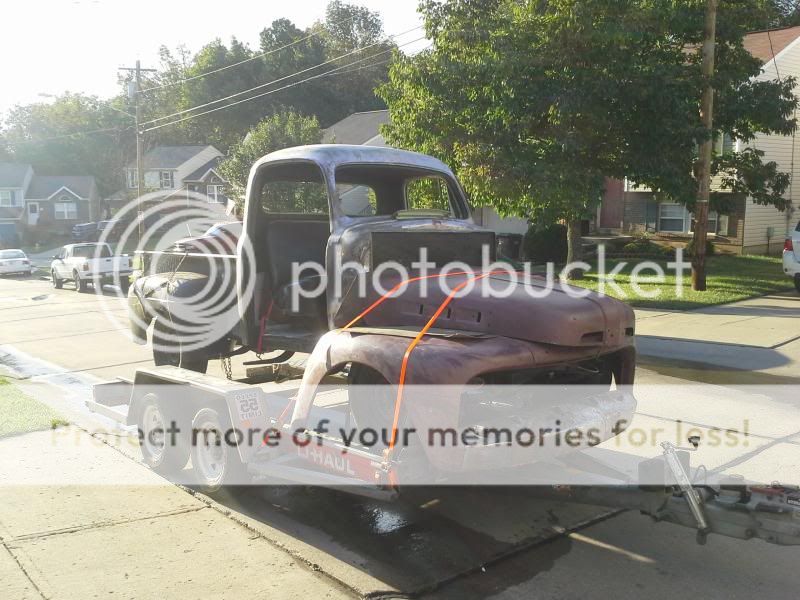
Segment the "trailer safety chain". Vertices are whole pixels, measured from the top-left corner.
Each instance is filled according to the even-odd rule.
[[[221,365],[227,380],[232,380],[232,370],[231,361],[230,357],[225,357],[221,356],[220,359]]]

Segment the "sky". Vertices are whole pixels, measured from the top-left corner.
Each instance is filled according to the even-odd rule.
[[[258,33],[275,19],[288,17],[301,29],[323,18],[328,0],[293,0],[288,2],[269,0],[134,0],[130,3],[119,0],[2,0],[3,33],[0,37],[0,69],[4,82],[0,97],[0,118],[12,105],[48,101],[47,96],[72,91],[107,97],[118,93],[117,70],[119,66],[133,66],[138,58],[144,67],[158,67],[158,48],[163,45],[173,48],[183,44],[192,52],[217,37],[227,42],[232,35],[254,48],[258,48]],[[382,14],[386,35],[402,32],[422,23],[417,11],[418,0],[348,0]],[[401,43],[419,37],[421,32],[416,31],[397,40]]]

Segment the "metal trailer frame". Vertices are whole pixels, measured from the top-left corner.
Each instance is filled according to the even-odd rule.
[[[272,482],[301,482],[306,485],[318,485],[389,501],[396,500],[399,491],[395,476],[396,458],[390,455],[383,457],[350,445],[346,446],[323,432],[300,428],[292,432],[293,424],[286,418],[295,401],[293,397],[297,387],[271,383],[266,390],[258,385],[223,379],[171,366],[138,369],[134,381],[123,379],[95,385],[92,399],[86,403],[90,410],[126,425],[136,425],[141,403],[156,389],[170,389],[171,403],[191,405],[190,412],[211,406],[224,407],[229,423],[289,433],[311,443],[291,453],[283,449],[277,454],[267,447],[257,450],[237,444],[240,459],[254,479]],[[758,538],[779,545],[800,545],[800,488],[775,483],[767,486],[749,485],[736,479],[716,487],[693,484],[689,462],[690,452],[697,447],[697,440],[691,439],[692,448],[678,448],[668,442],[662,443],[663,455],[649,460],[636,459],[640,473],[668,473],[671,485],[649,486],[537,486],[535,495],[546,498],[626,509],[636,509],[656,520],[669,522],[696,529],[697,542],[703,544],[710,532],[740,539]]]

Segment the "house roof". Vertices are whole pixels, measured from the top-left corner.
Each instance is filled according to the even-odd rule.
[[[212,159],[182,179],[185,181],[200,181],[207,172],[211,169],[216,169],[220,162],[222,161],[223,157],[219,156]]]
[[[352,114],[324,130],[322,143],[330,143],[360,145],[368,142],[380,134],[380,126],[389,122],[389,110],[376,110],[378,111],[359,112]]]
[[[800,26],[792,26],[783,28],[757,31],[748,33],[744,38],[744,48],[749,51],[751,55],[765,63],[771,60],[800,36]]]
[[[145,153],[142,159],[144,169],[150,169],[159,168],[172,169],[177,168],[190,159],[205,149],[210,145],[180,145],[178,146],[158,146]],[[133,161],[128,164],[128,168],[136,168],[136,163]]]
[[[26,193],[26,199],[47,199],[64,186],[82,198],[90,198],[96,180],[91,176],[37,176],[32,177],[31,185]]]
[[[26,174],[31,167],[31,164],[7,162],[0,162],[0,187],[19,188],[23,186]]]

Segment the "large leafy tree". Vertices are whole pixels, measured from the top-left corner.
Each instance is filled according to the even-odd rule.
[[[93,175],[96,179],[101,193],[108,194],[122,186],[121,167],[124,163],[125,157],[135,146],[131,116],[124,114],[125,106],[120,102],[108,102],[93,96],[67,93],[50,101],[15,107],[6,116],[2,124],[8,157],[16,161],[34,164],[37,173],[44,175],[83,174]]]
[[[259,122],[244,138],[230,149],[228,156],[219,166],[219,172],[228,181],[232,195],[240,206],[244,197],[250,169],[256,160],[269,153],[287,147],[319,143],[323,134],[315,117],[307,117],[291,111],[279,112]]]
[[[501,214],[518,216],[542,223],[564,220],[569,223],[570,261],[580,258],[580,219],[591,213],[601,199],[604,176],[629,177],[689,205],[694,199],[697,184],[693,175],[697,144],[709,135],[701,126],[698,109],[702,78],[696,49],[702,38],[704,2],[674,3],[668,0],[558,0],[521,2],[514,0],[428,0],[421,7],[433,49],[411,58],[398,57],[390,72],[390,81],[378,91],[390,108],[393,122],[384,130],[391,143],[432,153],[453,164],[476,203],[493,205]],[[730,0],[720,10],[718,70],[714,80],[719,114],[715,122],[719,131],[747,141],[758,133],[788,133],[794,130],[792,80],[753,82],[761,67],[742,47],[742,36],[764,13],[754,0]],[[731,189],[751,193],[760,201],[781,207],[787,178],[754,151],[717,157],[714,172],[730,174],[726,180]]]

